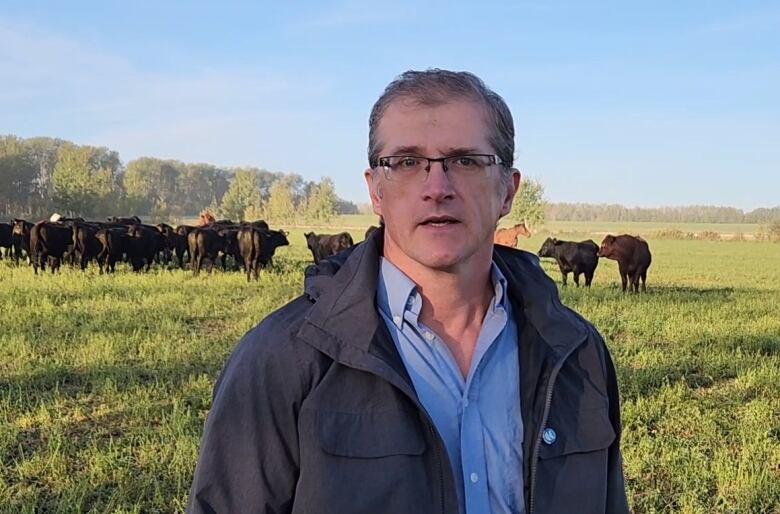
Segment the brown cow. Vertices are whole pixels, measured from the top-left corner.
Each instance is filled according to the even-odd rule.
[[[304,233],[308,246],[312,253],[315,265],[322,260],[334,255],[354,245],[353,239],[348,232],[344,232],[336,234],[316,234],[312,232],[310,233]]]
[[[494,243],[506,246],[513,247],[513,248],[517,246],[517,240],[520,235],[527,237],[531,236],[530,230],[524,222],[523,222],[512,226],[514,227],[497,229],[494,236]]]
[[[642,283],[642,291],[646,291],[646,276],[647,270],[651,263],[651,254],[647,242],[640,237],[623,234],[618,236],[608,235],[603,239],[598,255],[607,258],[617,260],[621,277],[623,293],[625,292],[629,278],[631,286],[634,292],[638,292],[640,278]]]

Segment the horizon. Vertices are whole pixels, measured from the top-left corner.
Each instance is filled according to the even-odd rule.
[[[418,6],[403,1],[387,11],[379,3],[344,2],[279,5],[140,2],[130,10],[93,1],[74,6],[49,2],[11,2],[0,16],[0,113],[0,134],[55,138],[117,150],[124,163],[145,156],[235,168],[248,166],[302,175],[305,180],[333,177],[339,197],[357,203],[369,202],[362,176],[366,158],[368,112],[387,84],[404,70],[434,67],[473,71],[506,100],[515,118],[516,163],[525,176],[541,181],[549,203],[615,204],[630,208],[701,206],[733,207],[745,211],[779,206],[780,176],[780,104],[775,97],[780,78],[780,6],[768,2],[625,5],[621,3],[527,2],[493,2],[477,13],[463,3]],[[469,37],[453,35],[453,30],[466,27]]]

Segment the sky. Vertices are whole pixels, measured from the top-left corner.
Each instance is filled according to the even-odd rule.
[[[364,181],[369,110],[386,85],[404,70],[436,67],[474,72],[506,100],[515,118],[516,164],[524,175],[542,182],[547,200],[557,202],[618,203],[628,206],[727,205],[747,210],[780,205],[780,3],[775,1],[531,1],[479,2],[393,0],[262,2],[145,1],[51,2],[0,0],[0,134],[55,137],[117,150],[124,163],[145,156],[300,173],[308,181],[332,176],[340,197],[357,202],[368,202]]]

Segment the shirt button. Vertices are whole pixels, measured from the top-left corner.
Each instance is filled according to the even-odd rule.
[[[553,444],[557,439],[557,434],[553,428],[549,428],[549,427],[544,429],[542,436],[543,441],[548,445]]]
[[[434,338],[434,334],[431,332],[425,332],[425,337],[428,341],[432,341]]]
[[[470,478],[471,482],[474,483],[478,482],[478,480],[479,478],[477,473],[471,473]]]
[[[400,325],[402,320],[400,316],[395,316],[393,317],[393,321],[396,325]]]

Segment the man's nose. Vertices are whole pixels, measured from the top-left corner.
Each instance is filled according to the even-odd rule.
[[[438,201],[453,197],[455,192],[451,179],[451,175],[443,169],[443,162],[431,162],[426,179],[423,184],[423,198]]]

